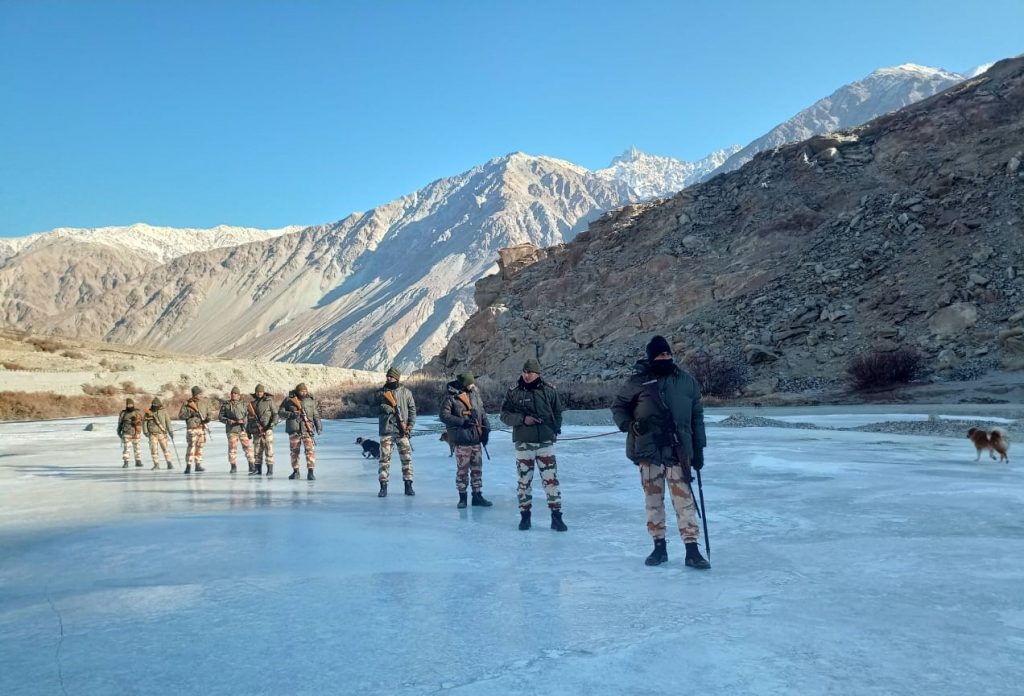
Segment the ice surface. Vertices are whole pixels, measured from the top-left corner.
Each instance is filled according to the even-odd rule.
[[[517,531],[513,452],[507,434],[495,433],[483,475],[493,509],[455,510],[454,462],[433,435],[415,438],[417,497],[376,498],[375,462],[362,460],[353,438],[374,433],[372,425],[330,421],[322,441],[317,482],[288,481],[286,438],[277,441],[278,475],[271,481],[228,475],[222,435],[214,436],[206,475],[187,479],[178,471],[123,470],[111,420],[100,420],[99,432],[81,431],[86,420],[0,425],[0,693],[6,694],[684,694],[1013,694],[1024,677],[1024,488],[1017,464],[976,463],[968,441],[854,432],[713,428],[704,487],[710,515],[713,569],[705,574],[682,567],[682,542],[670,536],[668,566],[647,569],[642,562],[649,550],[637,473],[622,455],[622,436],[563,442],[558,446],[568,534],[551,532],[540,509],[531,532]],[[573,427],[567,437],[606,432],[607,426]]]

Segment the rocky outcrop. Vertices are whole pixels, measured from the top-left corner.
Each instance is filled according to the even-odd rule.
[[[918,348],[935,364],[943,350],[946,364],[954,356],[959,370],[984,370],[1024,344],[1021,337],[1000,332],[1022,322],[1024,299],[1024,174],[1011,166],[1024,141],[1024,58],[999,62],[988,72],[926,100],[852,130],[814,138],[759,155],[741,169],[687,189],[666,202],[628,206],[599,218],[585,233],[504,279],[484,278],[490,300],[427,367],[434,372],[470,370],[503,378],[517,372],[524,357],[539,357],[558,379],[611,378],[627,372],[651,333],[667,334],[680,353],[690,350],[732,353],[750,362],[756,380],[778,379],[779,390],[839,378],[850,356],[872,349]]]

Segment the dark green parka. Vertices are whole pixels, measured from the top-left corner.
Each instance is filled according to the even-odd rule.
[[[146,436],[164,434],[173,436],[171,429],[170,418],[166,409],[162,407],[157,407],[146,411],[144,414],[143,431]]]
[[[309,394],[301,398],[292,391],[281,403],[278,414],[280,418],[286,421],[286,433],[290,435],[294,434],[305,435],[314,435],[322,432],[322,425],[319,412],[314,398]],[[313,427],[313,432],[310,432],[306,423],[306,418],[303,418],[303,411]]]
[[[143,424],[143,415],[141,410],[133,408],[134,409],[125,409],[120,412],[117,428],[117,435],[120,437],[137,437],[141,435]]]
[[[279,421],[278,409],[274,406],[272,394],[264,393],[263,397],[257,397],[254,393],[251,398],[252,409],[246,408],[247,416],[246,429],[249,434],[254,436],[260,434],[261,430],[270,432]],[[255,410],[255,417],[252,415]]]
[[[610,410],[619,429],[627,433],[626,456],[636,463],[641,461],[669,465],[677,463],[666,433],[663,412],[651,390],[657,389],[671,413],[673,423],[680,438],[683,455],[692,460],[696,450],[703,450],[706,445],[706,437],[701,398],[698,384],[693,376],[674,364],[671,374],[659,377],[651,372],[649,361],[643,360],[636,363],[636,370],[619,391]]]
[[[503,423],[513,428],[512,438],[514,442],[543,443],[555,442],[562,429],[562,406],[556,389],[539,377],[533,383],[527,383],[521,376],[516,385],[507,391],[502,404],[500,417]],[[525,425],[525,416],[532,416],[542,422],[538,424]]]
[[[439,413],[440,420],[446,425],[450,444],[456,446],[472,446],[481,444],[482,440],[479,425],[485,432],[490,430],[489,421],[478,386],[468,392],[457,379],[448,383],[446,392],[441,403]],[[464,424],[467,419],[474,421],[474,425],[466,426]],[[468,407],[464,400],[470,401]]]
[[[382,436],[400,437],[404,436],[399,425],[399,417],[409,431],[414,428],[417,414],[415,401],[410,390],[400,384],[394,389],[387,383],[383,388],[377,391],[376,397],[380,407],[378,435]],[[394,406],[387,397],[388,393],[395,400]]]
[[[235,401],[229,400],[222,402],[219,414],[219,421],[225,424],[225,432],[229,434],[242,432],[247,418],[247,407],[245,402],[241,399]]]
[[[212,418],[210,406],[206,400],[191,398],[184,403],[179,412],[179,419],[184,420],[188,429],[192,429],[203,428]]]

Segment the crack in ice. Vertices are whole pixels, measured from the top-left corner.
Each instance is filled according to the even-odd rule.
[[[59,626],[59,636],[55,653],[55,658],[58,674],[59,683],[63,694],[67,696],[67,692],[64,681],[61,656],[64,638],[65,635],[62,616],[59,610],[57,609],[48,593],[46,597],[51,609],[58,618]]]

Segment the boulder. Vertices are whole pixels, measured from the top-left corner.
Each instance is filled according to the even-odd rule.
[[[83,430],[85,431],[92,432],[98,430],[98,424],[94,423],[90,423],[85,426]]]
[[[777,390],[779,383],[779,379],[773,376],[759,380],[753,381],[742,388],[741,392],[743,396],[753,397],[756,396],[763,396],[773,393]]]
[[[746,358],[749,364],[754,365],[773,362],[779,359],[780,355],[769,347],[753,344],[745,347]]]
[[[941,336],[957,336],[975,325],[978,319],[977,307],[971,303],[958,302],[943,308],[934,313],[929,321],[929,327],[934,334]]]

